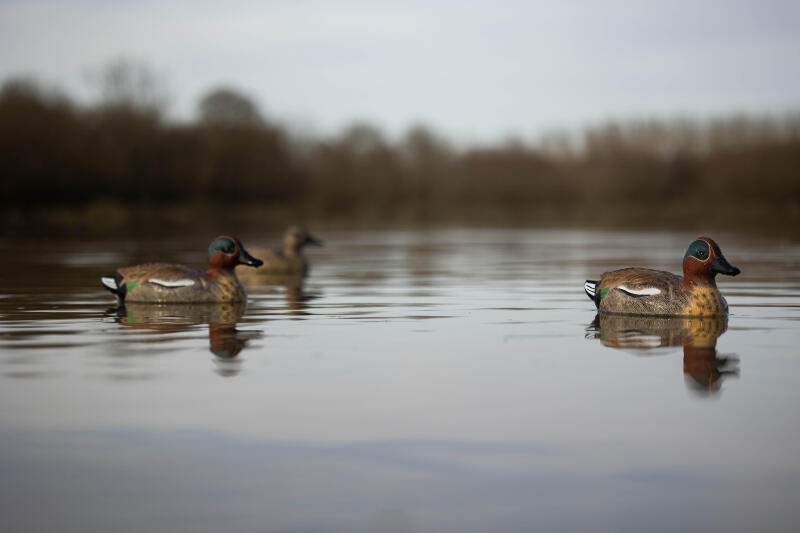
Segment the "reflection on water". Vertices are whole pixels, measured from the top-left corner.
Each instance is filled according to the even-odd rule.
[[[717,340],[727,329],[729,317],[659,317],[639,316],[598,313],[587,331],[593,337],[599,339],[604,346],[631,351],[640,354],[648,355],[650,350],[657,350],[664,347],[683,346],[684,373],[687,385],[693,390],[702,394],[713,394],[720,391],[723,377],[739,375],[738,364],[739,359],[735,356],[729,355],[719,358],[716,347]]]
[[[253,293],[254,289],[263,293],[277,293],[283,290],[289,315],[298,317],[306,315],[305,310],[309,307],[309,303],[321,295],[317,292],[308,290],[305,286],[305,277],[298,275],[280,275],[260,273],[255,268],[237,273],[248,291]]]
[[[248,304],[242,302],[215,304],[154,304],[129,302],[124,305],[110,309],[108,313],[127,330],[172,334],[191,330],[195,325],[208,325],[209,350],[216,356],[217,374],[228,377],[238,375],[240,362],[236,357],[245,347],[250,339],[260,336],[258,331],[240,331],[235,327],[244,314]],[[152,339],[147,337],[148,342],[158,342],[166,337]]]
[[[314,270],[309,278],[246,277],[248,306],[154,306],[130,303],[120,310],[96,280],[116,266],[153,260],[203,266],[206,239],[58,243],[0,242],[0,531],[267,531],[413,531],[417,532],[550,531],[789,531],[800,521],[800,426],[795,422],[800,395],[800,245],[715,235],[745,273],[719,283],[733,314],[725,321],[602,316],[586,331],[595,312],[581,285],[591,275],[630,264],[675,271],[691,234],[503,229],[456,229],[435,231],[326,231],[327,246],[313,251]],[[685,383],[718,401],[706,401],[686,392]],[[664,357],[622,357],[621,353],[672,354]],[[244,242],[258,242],[258,235],[242,235]],[[683,380],[677,355],[683,349]]]

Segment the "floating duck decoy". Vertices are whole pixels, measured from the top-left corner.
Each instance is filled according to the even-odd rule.
[[[260,277],[264,275],[293,276],[307,276],[309,268],[309,264],[302,252],[305,245],[322,246],[324,243],[313,236],[304,228],[300,226],[290,226],[284,235],[282,250],[268,249],[254,249],[254,253],[263,259],[265,265],[256,273]]]
[[[641,268],[628,268],[604,273],[600,280],[585,280],[584,290],[600,312],[641,315],[676,316],[720,316],[728,314],[728,304],[717,288],[715,278],[717,274],[736,276],[741,271],[728,263],[716,242],[708,237],[700,237],[689,246],[683,260],[683,277],[667,272]]]
[[[262,265],[262,261],[250,255],[237,238],[229,236],[220,236],[213,241],[209,247],[209,263],[206,271],[175,264],[153,263],[120,268],[115,275],[102,277],[101,282],[111,292],[116,295],[120,304],[127,302],[158,303],[207,303],[238,302],[246,300],[246,293],[233,270],[236,266],[242,264],[255,267]]]

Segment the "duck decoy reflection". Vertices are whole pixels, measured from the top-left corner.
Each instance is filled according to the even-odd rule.
[[[251,339],[260,336],[260,331],[239,331],[236,326],[243,316],[246,306],[245,302],[237,302],[226,304],[163,304],[159,305],[135,303],[130,303],[108,310],[115,316],[115,320],[128,329],[155,332],[163,334],[186,332],[201,324],[208,324],[209,351],[215,356],[218,365],[217,372],[221,375],[230,376],[239,373],[239,361],[237,357]],[[166,337],[158,337],[157,339],[147,338],[144,342],[156,342],[172,340]]]
[[[728,376],[738,376],[737,358],[732,356],[718,356],[716,348],[717,339],[727,330],[727,317],[653,317],[599,313],[587,330],[587,336],[599,339],[604,346],[630,351],[640,354],[660,348],[679,346],[683,347],[683,367],[687,385],[693,390],[699,393],[708,394],[719,392],[723,379]]]
[[[717,274],[736,276],[741,271],[728,263],[716,242],[709,237],[699,237],[688,247],[683,260],[683,277],[667,272],[641,268],[628,268],[604,273],[599,280],[585,280],[584,290],[597,307],[598,312],[641,315],[668,316],[722,316],[728,313],[728,304],[717,288],[715,278]]]
[[[320,297],[320,291],[308,290],[305,286],[302,278],[279,276],[267,276],[259,280],[259,290],[274,293],[283,291],[286,304],[286,314],[293,316],[307,316],[310,302]]]

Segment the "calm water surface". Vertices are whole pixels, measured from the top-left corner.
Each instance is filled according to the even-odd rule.
[[[51,531],[476,532],[559,531],[790,531],[800,522],[800,244],[715,234],[729,261],[744,271],[739,277],[718,279],[732,309],[728,320],[595,320],[592,304],[582,292],[583,280],[620,266],[640,265],[677,271],[693,234],[507,230],[446,230],[430,232],[329,232],[315,228],[328,246],[312,252],[313,270],[305,285],[251,276],[248,306],[116,307],[97,279],[118,266],[157,259],[201,265],[211,235],[198,240],[43,243],[0,241],[0,531]],[[245,245],[265,244],[266,236],[245,235]]]

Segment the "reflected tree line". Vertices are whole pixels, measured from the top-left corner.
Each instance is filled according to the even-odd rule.
[[[252,99],[237,90],[223,87],[210,90],[199,100],[195,120],[183,124],[165,119],[164,101],[147,69],[124,63],[114,64],[97,77],[98,99],[93,105],[79,105],[62,94],[25,79],[8,80],[0,90],[0,197],[5,231],[33,223],[28,215],[54,209],[100,210],[102,223],[111,226],[131,209],[146,208],[152,213],[179,206],[224,206],[276,208],[295,217],[384,221],[462,220],[509,222],[675,221],[704,217],[721,223],[738,217],[745,223],[800,220],[800,113],[768,117],[737,116],[706,121],[686,119],[612,122],[586,129],[581,136],[551,134],[532,144],[512,139],[493,145],[458,147],[425,126],[412,127],[398,140],[389,140],[377,127],[358,123],[329,138],[297,138],[288,127],[266,119]]]

